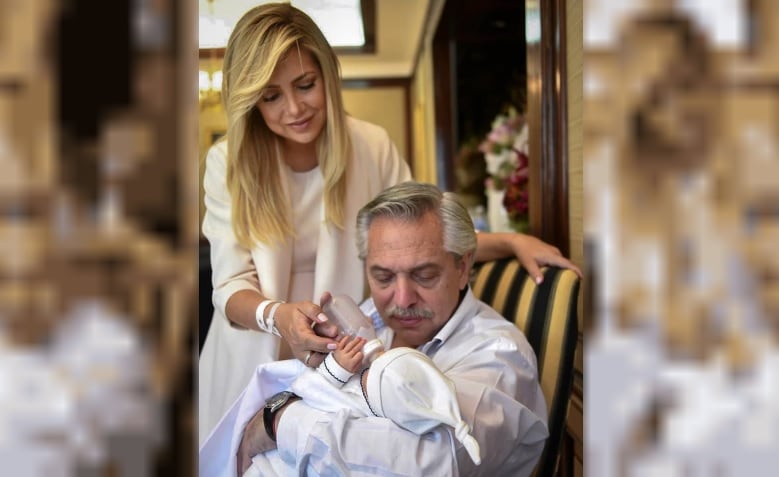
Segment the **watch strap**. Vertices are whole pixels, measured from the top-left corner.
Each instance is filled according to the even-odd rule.
[[[264,411],[263,418],[265,430],[267,434],[273,442],[276,442],[276,438],[275,433],[273,427],[273,422],[274,414],[271,408],[265,406]]]
[[[276,443],[276,435],[274,431],[274,422],[276,413],[292,398],[298,396],[289,391],[283,391],[271,397],[267,402],[263,412],[263,423],[267,434],[272,441]]]

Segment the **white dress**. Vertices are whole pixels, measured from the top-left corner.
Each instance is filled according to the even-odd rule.
[[[303,173],[286,172],[285,190],[296,211],[295,217],[298,240],[271,246],[259,244],[249,251],[237,244],[230,221],[231,205],[225,182],[227,146],[224,141],[214,145],[207,155],[204,182],[206,211],[203,223],[203,232],[210,242],[211,251],[214,315],[199,361],[198,392],[198,408],[199,442],[202,443],[248,383],[257,365],[279,359],[280,339],[270,334],[236,327],[224,315],[225,306],[230,296],[239,290],[257,290],[270,299],[289,301],[309,300],[317,304],[322,293],[347,294],[359,302],[366,296],[367,287],[355,244],[355,219],[360,208],[387,187],[411,179],[410,170],[383,128],[350,117],[348,122],[353,148],[353,156],[347,168],[348,180],[344,230],[325,224],[322,197],[322,180],[319,168]]]

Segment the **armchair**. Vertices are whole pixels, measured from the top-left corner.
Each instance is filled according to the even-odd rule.
[[[549,437],[535,470],[535,475],[541,477],[555,475],[559,458],[559,451],[564,433],[573,379],[574,363],[578,335],[577,304],[579,289],[579,277],[572,271],[555,267],[543,268],[544,282],[538,287],[516,259],[503,259],[475,264],[471,284],[475,296],[489,305],[522,330],[536,354],[540,381],[548,409]]]

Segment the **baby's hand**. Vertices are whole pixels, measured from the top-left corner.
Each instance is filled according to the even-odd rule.
[[[336,362],[345,369],[353,373],[357,372],[361,368],[363,357],[362,348],[366,342],[365,338],[345,336],[338,341],[336,350],[333,351]]]

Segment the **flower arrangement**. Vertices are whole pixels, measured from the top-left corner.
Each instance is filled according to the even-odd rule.
[[[526,231],[528,220],[528,127],[524,116],[518,113],[515,108],[510,107],[505,114],[499,114],[492,123],[492,128],[478,148],[484,155],[488,177],[484,183],[488,191],[503,191],[502,205],[507,213],[512,229],[519,231]]]
[[[492,129],[487,135],[484,141],[480,144],[479,149],[484,155],[489,176],[485,185],[498,190],[504,189],[509,178],[523,162],[527,166],[528,131],[524,116],[518,114],[515,108],[510,107],[506,114],[499,114],[492,123]],[[524,155],[524,162],[520,157]]]

